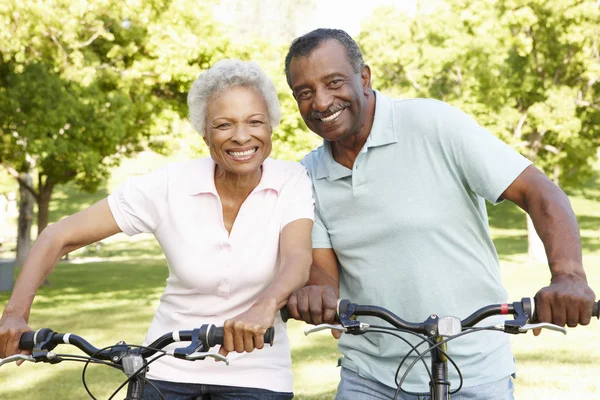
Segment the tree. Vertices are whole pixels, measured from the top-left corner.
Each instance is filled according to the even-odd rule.
[[[452,0],[445,2],[423,3],[415,16],[409,16],[391,8],[378,10],[362,32],[359,41],[374,72],[375,86],[406,96],[432,97],[448,101],[474,116],[480,123],[513,146],[564,187],[580,182],[589,177],[600,141],[600,71],[599,38],[600,4],[591,0],[530,1],[512,0]],[[529,224],[530,255],[539,254],[539,239]]]
[[[120,160],[149,146],[157,151],[168,149],[172,126],[187,114],[185,96],[189,85],[201,68],[206,68],[215,56],[221,58],[228,44],[221,40],[211,16],[212,3],[206,2],[190,9],[183,0],[125,3],[113,0],[74,4],[67,0],[27,2],[11,0],[0,4],[0,18],[5,22],[0,29],[0,130],[2,134],[0,162],[35,198],[38,205],[38,233],[48,224],[48,207],[54,187],[72,180],[84,190],[94,191]],[[28,184],[21,176],[31,172],[37,175],[35,185]]]

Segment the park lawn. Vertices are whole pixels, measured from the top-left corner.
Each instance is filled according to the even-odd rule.
[[[151,236],[128,238],[121,233],[97,246],[90,246],[75,253],[69,262],[62,262],[51,276],[51,285],[40,289],[32,313],[30,323],[33,328],[50,327],[57,331],[80,334],[99,346],[108,346],[121,339],[131,343],[141,343],[165,284],[166,264],[160,250]],[[569,329],[567,336],[548,331],[535,338],[531,333],[512,337],[513,348],[517,364],[516,399],[553,399],[576,398],[580,400],[600,398],[600,384],[597,379],[600,374],[600,350],[596,344],[600,342],[600,327],[595,319],[589,326]],[[489,208],[491,229],[501,261],[503,278],[512,301],[535,294],[538,289],[548,283],[550,275],[546,266],[528,264],[524,214],[513,204],[504,204]],[[289,327],[291,339],[296,398],[302,400],[333,399],[339,374],[336,344],[329,334],[324,332],[307,337],[302,334],[303,324],[291,320]],[[6,365],[0,371],[0,399],[88,399],[81,381],[82,363],[63,363],[55,365],[25,363],[20,367]],[[569,193],[580,224],[588,280],[600,299],[600,182],[597,177],[581,189]],[[52,209],[53,221],[103,197],[115,186],[113,181],[106,190],[93,195],[72,196],[72,187],[58,193]],[[92,366],[87,377],[88,385],[97,398],[106,399],[123,380],[120,372],[101,366]],[[0,305],[6,304],[8,293],[0,293]],[[123,398],[123,393],[114,398]]]

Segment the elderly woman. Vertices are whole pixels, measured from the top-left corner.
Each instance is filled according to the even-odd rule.
[[[150,174],[128,180],[107,198],[80,212],[48,227],[39,237],[27,258],[0,322],[0,358],[19,352],[16,346],[21,332],[29,330],[27,323],[35,292],[44,278],[65,253],[123,231],[127,236],[145,232],[153,233],[164,251],[169,269],[166,288],[146,337],[147,344],[167,332],[194,328],[207,322],[225,327],[224,343],[219,353],[238,352],[230,355],[231,364],[208,361],[191,362],[164,356],[152,364],[148,376],[166,398],[255,399],[289,399],[293,398],[290,352],[285,325],[278,316],[278,309],[285,305],[290,294],[307,282],[311,260],[310,232],[312,227],[313,205],[310,182],[303,167],[296,163],[270,159],[272,130],[280,121],[279,103],[274,85],[256,63],[223,59],[198,77],[189,94],[190,120],[209,148],[211,157],[170,164]],[[272,347],[264,347],[263,333],[272,325],[276,328],[276,341]],[[147,398],[160,398],[154,389],[147,388]]]

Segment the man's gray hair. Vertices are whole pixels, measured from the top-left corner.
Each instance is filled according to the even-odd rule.
[[[279,125],[281,116],[280,105],[275,85],[257,63],[253,61],[243,61],[236,59],[223,59],[214,64],[211,68],[202,72],[193,84],[188,94],[189,119],[193,127],[201,136],[205,136],[206,130],[207,105],[210,98],[215,94],[230,88],[241,86],[255,88],[264,97],[267,107],[269,122],[272,129]]]

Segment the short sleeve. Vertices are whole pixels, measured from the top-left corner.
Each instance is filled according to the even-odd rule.
[[[117,188],[108,198],[109,207],[120,229],[125,233],[130,236],[140,233],[153,233],[158,227],[161,221],[161,216],[166,208],[167,194],[167,166],[158,170],[142,176],[131,178],[126,181]]]
[[[281,231],[289,223],[295,220],[302,219],[314,220],[314,202],[312,194],[312,184],[304,167],[298,164],[299,172],[294,174],[295,182],[292,186],[287,189],[286,198],[288,202],[284,209],[281,224]]]
[[[327,229],[321,218],[317,206],[315,209],[314,222],[312,232],[312,245],[313,249],[322,248],[333,248],[329,234]]]
[[[498,203],[502,194],[531,163],[528,159],[524,157],[507,144],[479,125],[473,118],[454,107],[447,106],[447,111],[442,119],[443,126],[438,129],[446,130],[442,140],[449,141],[452,156],[462,178],[473,192],[483,197],[494,204]]]

